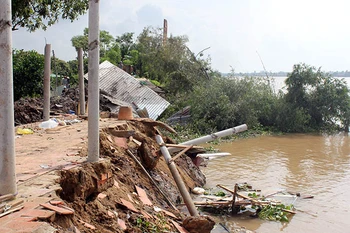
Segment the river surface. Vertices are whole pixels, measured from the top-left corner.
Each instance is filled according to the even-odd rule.
[[[271,78],[271,85],[273,89],[276,93],[277,92],[280,90],[284,91],[285,93],[286,89],[285,84],[285,79],[286,81],[287,77],[278,76],[269,77]],[[336,79],[342,79],[346,82],[349,89],[350,89],[350,77],[336,77]]]
[[[334,233],[341,232],[350,232],[350,137],[346,134],[339,134],[330,136],[319,135],[291,134],[279,136],[264,136],[224,143],[214,146],[222,152],[229,152],[233,155],[209,160],[207,167],[201,169],[207,177],[206,187],[214,187],[218,184],[222,184],[233,189],[236,183],[248,182],[256,189],[261,189],[263,194],[265,195],[281,190],[286,190],[303,194],[315,195],[313,199],[298,199],[294,204],[298,212],[291,219],[289,223],[283,223],[257,219],[242,215],[217,217],[216,221],[225,222],[229,230],[236,224],[261,233],[286,232],[330,232]],[[214,232],[227,232],[220,230]]]

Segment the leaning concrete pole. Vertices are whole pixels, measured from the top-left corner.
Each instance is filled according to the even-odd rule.
[[[43,115],[43,119],[44,121],[48,121],[50,116],[50,85],[51,65],[51,46],[50,44],[46,44],[45,47],[45,54],[44,73],[44,91],[43,89],[44,96]]]
[[[12,58],[12,35],[11,4],[11,0],[0,0],[0,74],[0,180],[0,195],[15,194],[17,191],[16,183],[15,162],[14,124],[13,85]]]
[[[77,53],[78,51],[78,67],[79,85],[79,96],[80,110],[79,114],[82,115],[86,114],[85,113],[85,87],[84,83],[83,58],[83,52],[82,48],[78,48]]]
[[[172,174],[176,184],[183,198],[187,208],[191,216],[197,216],[199,215],[197,210],[189,193],[178,171],[174,161],[172,160],[171,156],[168,151],[167,147],[166,147],[162,138],[159,134],[155,136],[157,142],[160,146],[161,151]]]
[[[88,72],[88,112],[88,162],[95,162],[99,160],[99,0],[90,0],[89,3],[89,50],[88,55],[89,57]]]

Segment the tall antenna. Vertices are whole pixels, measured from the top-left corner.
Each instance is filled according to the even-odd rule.
[[[256,51],[257,55],[258,55],[263,67],[267,78],[269,79],[268,73],[263,62],[259,53],[257,52],[259,51]]]

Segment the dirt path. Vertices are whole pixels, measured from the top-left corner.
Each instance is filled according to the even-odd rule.
[[[34,134],[20,136],[15,140],[16,160],[16,165],[17,183],[20,184],[25,181],[53,169],[66,168],[73,166],[78,162],[83,162],[87,158],[79,156],[79,151],[87,146],[88,128],[88,121],[82,121],[82,122],[66,126],[60,126],[54,129],[44,130],[37,129]],[[100,128],[103,128],[108,125],[113,123],[113,119],[103,119],[100,123]],[[34,124],[25,125],[29,128],[37,128],[38,123]]]

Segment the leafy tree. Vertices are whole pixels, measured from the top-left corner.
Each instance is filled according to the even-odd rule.
[[[59,18],[66,19],[73,21],[81,15],[85,14],[88,8],[89,0],[26,0],[12,0],[12,29],[16,30],[20,27],[26,28],[30,31],[34,31],[37,29],[45,29],[50,26],[57,22]]]
[[[195,87],[193,92],[189,93],[187,96],[188,101],[186,103],[191,106],[191,114],[192,120],[191,127],[194,131],[202,133],[209,133],[214,131],[226,129],[241,124],[248,124],[250,128],[259,127],[260,125],[267,126],[273,126],[275,106],[277,101],[277,97],[272,91],[266,79],[255,78],[247,77],[243,78],[231,77],[227,78],[219,77],[215,77],[206,83]]]
[[[51,61],[51,69],[52,73],[56,73],[57,75],[64,76],[68,76],[68,77],[72,76],[73,73],[71,68],[69,64],[65,61],[61,60],[57,58],[54,59],[52,56]]]
[[[208,81],[207,73],[202,71],[210,68],[210,60],[198,60],[186,45],[189,39],[185,36],[170,36],[170,37],[165,45],[163,45],[163,36],[161,30],[148,27],[139,35],[136,47],[139,52],[139,61],[136,65],[136,67],[140,76],[144,76],[150,79],[156,80],[163,84],[165,89],[170,93],[175,96],[192,90],[195,85],[198,85],[202,82]]]
[[[65,61],[55,58],[55,60],[52,56],[51,61],[51,71],[53,75],[51,79],[51,83],[52,87],[55,87],[57,83],[58,86],[61,85],[61,79],[65,76],[69,77],[70,79],[70,84],[74,84],[75,82],[75,80],[73,76],[73,72],[70,65]],[[57,79],[56,81],[56,76],[54,75],[57,75]]]
[[[119,46],[115,43],[115,40],[113,36],[108,32],[104,30],[100,30],[100,56],[101,62],[107,60],[114,64],[117,64],[121,59],[120,50]],[[84,35],[80,35],[72,37],[71,42],[72,42],[72,46],[76,48],[76,49],[81,48],[83,49],[84,57],[87,57],[88,53],[88,28],[85,28],[83,34]]]
[[[111,47],[113,47],[115,42],[114,37],[108,32],[104,30],[101,30],[100,33],[100,56],[103,57],[106,55],[107,51],[111,49]]]
[[[126,33],[125,33],[120,36],[117,36],[116,40],[115,40],[119,46],[121,51],[121,55],[123,59],[124,59],[126,55],[128,55],[130,50],[131,50],[134,45],[134,38],[133,40],[134,33],[130,32]]]
[[[80,48],[83,50],[83,56],[86,57],[87,57],[88,53],[88,36],[83,35],[80,35],[72,37],[71,42],[72,42],[72,46],[77,49]]]
[[[122,58],[121,59],[121,54],[120,49],[118,45],[114,45],[114,46],[107,50],[104,56],[100,58],[101,62],[107,60],[113,64],[115,65],[119,64]]]
[[[68,61],[67,63],[71,72],[72,72],[71,76],[69,76],[70,78],[70,85],[73,86],[78,84],[79,83],[78,70],[78,60],[70,60],[72,61]],[[88,58],[84,58],[83,61],[84,74],[88,72]]]
[[[13,53],[13,73],[14,95],[14,99],[17,100],[23,97],[34,97],[42,94],[43,88],[43,83],[44,61],[44,55],[40,54],[33,50],[32,51],[14,50]]]
[[[307,132],[311,130],[317,131],[322,130],[330,130],[339,129],[339,123],[347,127],[349,123],[350,107],[350,102],[349,91],[345,81],[333,78],[332,76],[314,67],[302,63],[294,65],[292,73],[288,74],[286,82],[287,88],[287,92],[281,100],[279,113],[276,120],[276,124],[282,131],[293,132]]]

